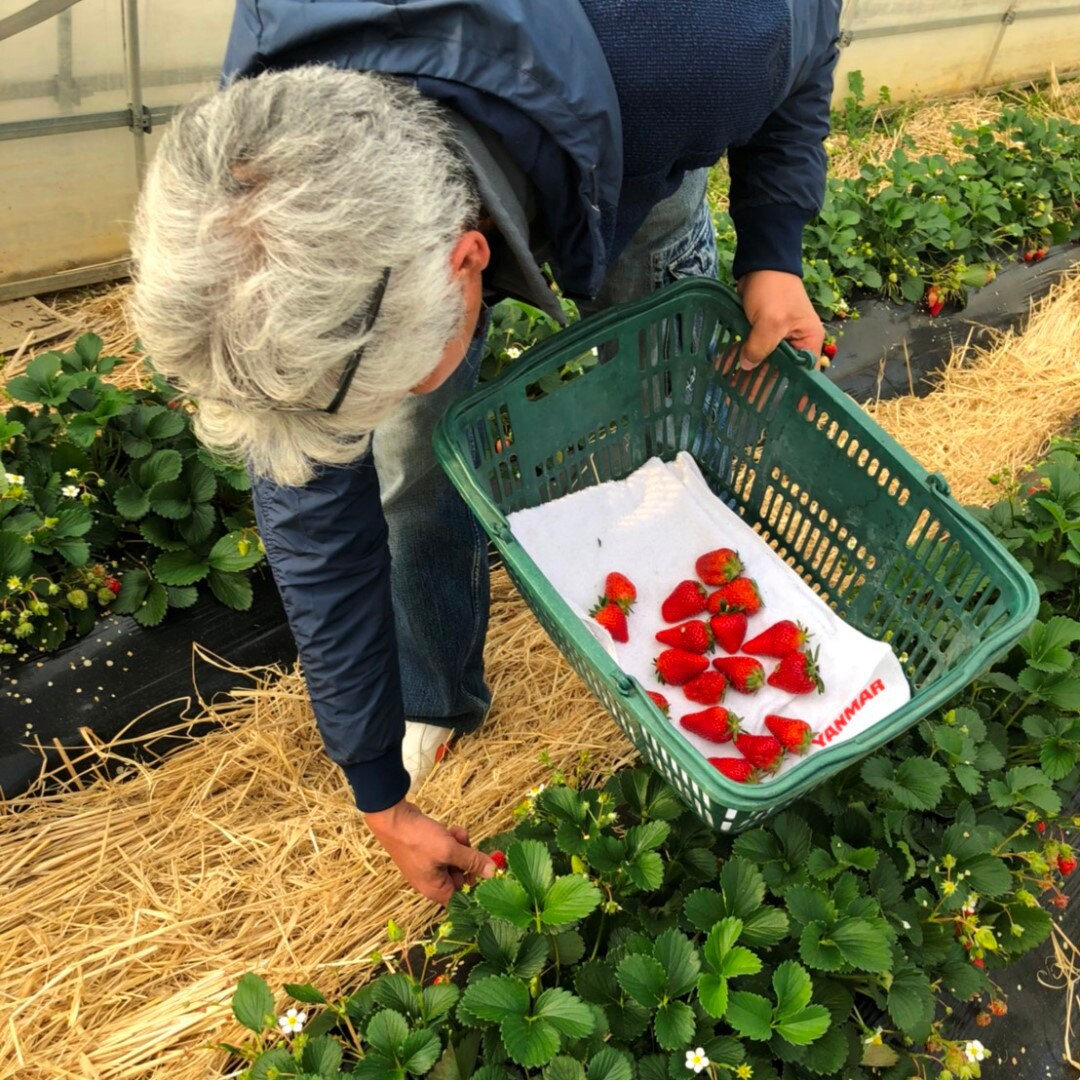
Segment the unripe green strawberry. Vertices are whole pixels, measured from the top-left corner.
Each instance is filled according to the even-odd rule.
[[[104,606],[110,603],[115,599],[115,594],[107,587],[103,586],[96,590],[96,598],[100,606]]]
[[[88,594],[82,589],[77,588],[70,590],[67,594],[66,599],[70,606],[79,610],[85,610],[88,606]]]

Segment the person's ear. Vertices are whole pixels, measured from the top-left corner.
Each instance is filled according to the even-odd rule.
[[[464,275],[479,274],[489,265],[491,254],[487,239],[481,231],[473,229],[467,231],[460,237],[451,254],[451,270],[454,275],[466,274]]]

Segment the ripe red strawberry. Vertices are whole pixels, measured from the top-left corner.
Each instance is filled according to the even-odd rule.
[[[1057,866],[1061,874],[1066,876],[1072,873],[1077,867],[1077,860],[1071,855],[1063,855],[1058,857],[1057,862]]]
[[[1001,1017],[1007,1014],[1008,1010],[1007,1005],[1003,1000],[996,999],[991,1001],[989,1007],[992,1014],[998,1017]]]
[[[105,581],[105,587],[107,588],[115,595],[120,593],[122,586],[120,580],[114,577],[108,577]]]
[[[683,687],[684,693],[688,700],[705,705],[717,705],[723,698],[726,690],[727,682],[723,675],[714,671],[706,671],[686,683]]]
[[[822,353],[826,358],[830,360],[834,359],[839,349],[835,343],[830,342],[823,345]]]
[[[490,853],[490,858],[495,864],[498,870],[505,870],[507,865],[507,860],[505,854],[500,850],[496,850]]]
[[[666,717],[670,715],[670,704],[665,696],[655,691],[646,691],[647,695]]]
[[[752,783],[758,781],[757,771],[751,763],[744,758],[728,757],[712,757],[707,760],[723,775],[729,779],[742,783]]]
[[[803,625],[789,620],[781,620],[745,643],[743,649],[744,653],[781,659],[791,653],[801,650],[812,635]]]
[[[974,957],[971,962],[974,966],[980,969],[982,969],[986,966],[982,957]]]
[[[616,603],[600,598],[597,605],[589,612],[595,621],[609,632],[614,640],[618,642],[628,642],[628,626],[625,611]]]
[[[661,683],[679,686],[684,685],[708,669],[709,662],[704,656],[673,648],[664,651],[654,662],[657,675]]]
[[[803,754],[809,749],[813,736],[813,731],[808,723],[800,719],[788,718],[773,714],[767,714],[764,720],[765,728],[778,739],[787,752],[798,754]]]
[[[1036,825],[1036,830],[1039,835],[1043,835],[1045,833],[1047,826],[1045,821],[1039,821]]]
[[[1035,249],[1026,249],[1023,255],[1023,258],[1026,263],[1031,263],[1035,258]]]
[[[768,685],[795,694],[804,694],[816,691],[821,694],[825,689],[817,667],[817,650],[812,654],[801,652],[792,653],[782,659],[767,679]]]
[[[684,580],[673,591],[664,602],[661,609],[662,618],[667,622],[674,623],[696,616],[705,610],[707,594],[703,587],[695,580]]]
[[[683,649],[690,652],[702,654],[712,650],[713,646],[713,635],[708,625],[700,620],[691,620],[672,628],[662,630],[655,635],[657,641],[669,646]]]
[[[1042,261],[1049,253],[1049,247],[1042,247],[1035,252],[1035,261]]]
[[[929,312],[932,317],[935,317],[939,315],[944,306],[943,302],[939,301],[929,307]]]
[[[742,574],[743,566],[737,552],[729,548],[721,548],[702,555],[696,560],[695,569],[697,574],[701,581],[710,586],[716,586],[724,584]]]
[[[745,577],[738,577],[719,588],[708,597],[707,603],[710,614],[718,614],[723,612],[742,611],[748,616],[756,614],[763,605],[756,583],[752,579]]]
[[[748,621],[745,612],[726,612],[712,616],[710,620],[710,626],[714,639],[724,651],[730,654],[737,653],[740,649],[746,634]]]
[[[765,677],[764,669],[759,661],[751,657],[742,656],[720,657],[713,660],[713,666],[725,676],[735,690],[744,694],[754,694],[762,687]]]
[[[631,581],[623,574],[616,572],[608,573],[605,583],[605,596],[607,600],[617,604],[628,615],[637,599],[637,590]]]
[[[754,735],[742,733],[735,737],[735,744],[737,748],[752,765],[764,771],[774,772],[779,764],[784,752],[783,746],[777,738],[771,735]]]
[[[713,706],[702,711],[686,715],[680,719],[681,726],[692,733],[707,740],[718,743],[730,742],[737,733],[742,719],[721,706]]]

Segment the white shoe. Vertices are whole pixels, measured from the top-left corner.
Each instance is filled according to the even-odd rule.
[[[444,755],[454,734],[453,729],[417,721],[407,721],[405,734],[402,745],[403,763],[411,778],[410,795],[417,790],[436,764]]]

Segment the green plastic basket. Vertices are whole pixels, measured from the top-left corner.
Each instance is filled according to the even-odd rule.
[[[755,374],[738,371],[732,347],[749,328],[735,294],[715,281],[689,278],[640,301],[611,309],[537,346],[503,378],[478,390],[448,410],[434,438],[439,460],[494,542],[512,579],[547,632],[633,743],[705,822],[720,831],[740,831],[760,821],[892,738],[942,704],[1018,640],[1037,613],[1038,597],[1032,581],[1002,547],[951,498],[946,480],[921,468],[899,445],[815,369],[814,358],[782,345]],[[619,669],[514,538],[506,516],[600,482],[626,477],[654,455],[669,461],[681,450],[692,454],[714,493],[736,512],[849,624],[894,648],[911,683],[912,699],[866,732],[815,752],[804,765],[760,785],[739,785],[720,775],[660,714],[637,681]],[[559,380],[568,363],[580,376]]]

